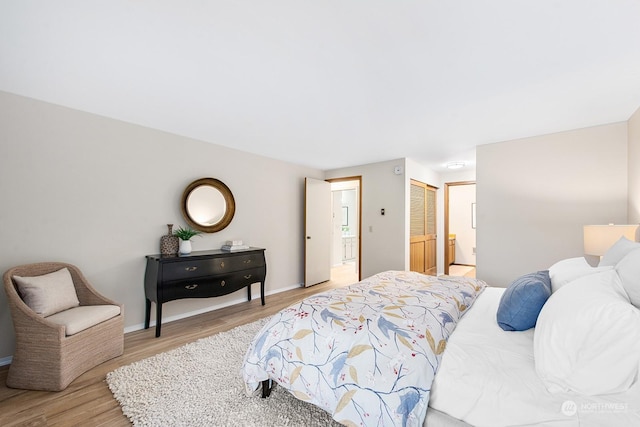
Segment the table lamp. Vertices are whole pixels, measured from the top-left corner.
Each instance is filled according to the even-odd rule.
[[[618,225],[610,224],[606,225],[584,225],[584,254],[591,255],[600,257],[604,255],[607,250],[623,236],[632,241],[636,241],[636,232],[639,224],[631,225]]]

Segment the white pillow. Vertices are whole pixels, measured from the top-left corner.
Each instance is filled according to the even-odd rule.
[[[552,293],[574,280],[584,276],[612,269],[612,266],[594,267],[588,264],[588,263],[584,257],[579,257],[575,258],[571,258],[558,261],[549,268],[549,274],[551,281],[552,289]]]
[[[614,245],[607,250],[600,261],[598,265],[599,267],[606,266],[614,266],[626,256],[630,252],[636,249],[640,249],[640,243],[630,241],[626,237],[622,236]]]
[[[640,363],[640,311],[630,304],[615,269],[583,277],[564,287],[552,295],[543,307],[538,318],[534,333],[534,355],[536,371],[550,392],[575,392],[587,395],[598,395],[625,391],[636,381]]]
[[[71,275],[67,268],[62,269],[45,275],[28,277],[14,276],[12,277],[18,285],[18,289],[24,302],[35,312],[44,317],[48,316],[73,307],[79,306],[79,303]]]
[[[639,308],[640,308],[640,248],[628,253],[615,267],[615,269],[620,277],[623,286],[632,304]]]

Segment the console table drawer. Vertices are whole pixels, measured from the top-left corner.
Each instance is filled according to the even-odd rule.
[[[266,267],[259,268],[212,277],[205,277],[166,283],[162,290],[162,300],[166,302],[177,299],[188,298],[205,298],[225,295],[239,290],[253,283],[263,281],[266,274]]]
[[[264,255],[261,253],[256,253],[248,255],[241,257],[235,257],[231,258],[231,265],[232,271],[243,270],[249,268],[253,268],[262,267],[266,265]]]
[[[200,260],[191,260],[187,262],[182,262],[166,263],[163,268],[163,276],[164,280],[169,281],[194,278],[212,275],[222,274],[226,273],[264,266],[265,264],[263,254],[248,254],[243,256],[231,256]]]

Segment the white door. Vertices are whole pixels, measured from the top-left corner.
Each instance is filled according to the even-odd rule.
[[[330,280],[330,272],[331,268],[330,257],[331,233],[331,183],[324,181],[305,177],[305,287]]]

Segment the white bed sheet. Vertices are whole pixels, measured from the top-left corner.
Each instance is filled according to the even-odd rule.
[[[486,288],[469,311],[461,320],[449,340],[433,384],[429,406],[437,410],[477,427],[517,426],[584,427],[640,426],[640,385],[638,380],[627,392],[602,396],[587,396],[567,393],[553,394],[549,393],[535,371],[533,351],[533,329],[521,332],[505,332],[497,325],[496,314],[503,288]]]

